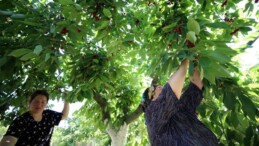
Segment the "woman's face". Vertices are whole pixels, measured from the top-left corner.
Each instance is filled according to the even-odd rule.
[[[152,98],[153,101],[157,99],[160,94],[162,90],[163,86],[157,85],[159,86],[156,86],[154,91],[153,100]]]
[[[48,100],[47,102],[47,97],[43,95],[37,95],[31,102],[29,105],[29,111],[35,114],[41,114],[45,108],[47,104]]]

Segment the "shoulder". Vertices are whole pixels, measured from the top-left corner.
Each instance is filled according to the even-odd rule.
[[[15,122],[19,121],[23,121],[29,118],[30,117],[30,113],[28,112],[23,113],[22,115],[15,117],[13,121]]]
[[[47,109],[43,111],[43,115],[49,115],[55,113],[55,111],[53,110]]]
[[[169,83],[168,82],[163,86],[163,90],[166,91],[173,91]]]
[[[47,109],[49,110],[44,110],[43,112],[43,116],[45,120],[50,121],[52,121],[53,126],[54,125],[58,125],[62,118],[62,113],[60,112],[55,111],[51,110]]]
[[[56,111],[53,110],[47,109],[42,112],[44,113],[52,113]]]
[[[43,115],[49,116],[54,115],[61,114],[61,113],[53,110],[47,109],[43,111]]]

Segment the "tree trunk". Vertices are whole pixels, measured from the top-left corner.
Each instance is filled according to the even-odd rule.
[[[114,129],[109,125],[106,130],[110,137],[111,137],[112,141],[111,146],[124,146],[127,140],[127,136],[128,126],[125,122],[124,125],[121,126],[118,130]]]

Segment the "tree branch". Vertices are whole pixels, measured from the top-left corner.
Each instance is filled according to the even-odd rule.
[[[248,42],[247,44],[248,46],[252,46],[256,41],[258,38],[255,38],[255,39]]]
[[[136,110],[132,113],[126,116],[126,118],[125,122],[128,124],[132,122],[138,118],[143,112],[143,109],[141,104],[140,103]],[[156,85],[158,82],[158,77],[156,77],[158,76],[154,77],[151,83],[151,87],[153,85]]]
[[[94,99],[100,107],[101,108],[102,116],[103,120],[110,119],[110,115],[108,111],[107,112],[107,107],[108,105],[106,99],[104,98],[98,93],[94,90],[93,91],[94,96],[93,97]]]
[[[143,110],[141,104],[140,104],[136,110],[132,113],[126,116],[126,118],[125,122],[128,124],[129,124],[138,118],[143,112]]]

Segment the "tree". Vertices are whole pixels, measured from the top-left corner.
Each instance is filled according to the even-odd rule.
[[[0,68],[1,88],[0,97],[1,119],[6,121],[26,110],[26,99],[31,91],[37,88],[46,88],[51,92],[52,98],[61,98],[71,101],[85,101],[85,105],[81,110],[86,112],[84,116],[91,117],[95,122],[96,128],[109,129],[110,136],[119,132],[122,126],[127,131],[127,126],[139,116],[142,112],[139,106],[141,89],[151,83],[142,83],[145,75],[158,80],[162,83],[166,82],[166,77],[176,68],[182,59],[187,58],[191,59],[189,70],[191,76],[193,66],[198,66],[204,77],[205,85],[204,101],[199,109],[200,117],[217,135],[221,143],[230,145],[239,144],[250,145],[258,143],[258,103],[256,99],[258,91],[254,88],[247,88],[242,82],[238,64],[233,58],[248,47],[245,43],[258,37],[258,22],[255,18],[258,14],[257,1],[242,1],[243,9],[239,7],[239,1],[233,0],[221,0],[207,1],[203,0],[191,1],[154,0],[124,1],[103,0],[97,1],[91,0],[87,1],[57,0],[53,2],[48,2],[37,0],[30,1],[1,1],[0,9],[1,19],[0,27],[2,31],[0,38]],[[229,46],[242,40],[246,40],[237,47]],[[13,107],[12,112],[5,114],[9,107]],[[111,136],[112,143],[118,141]]]

